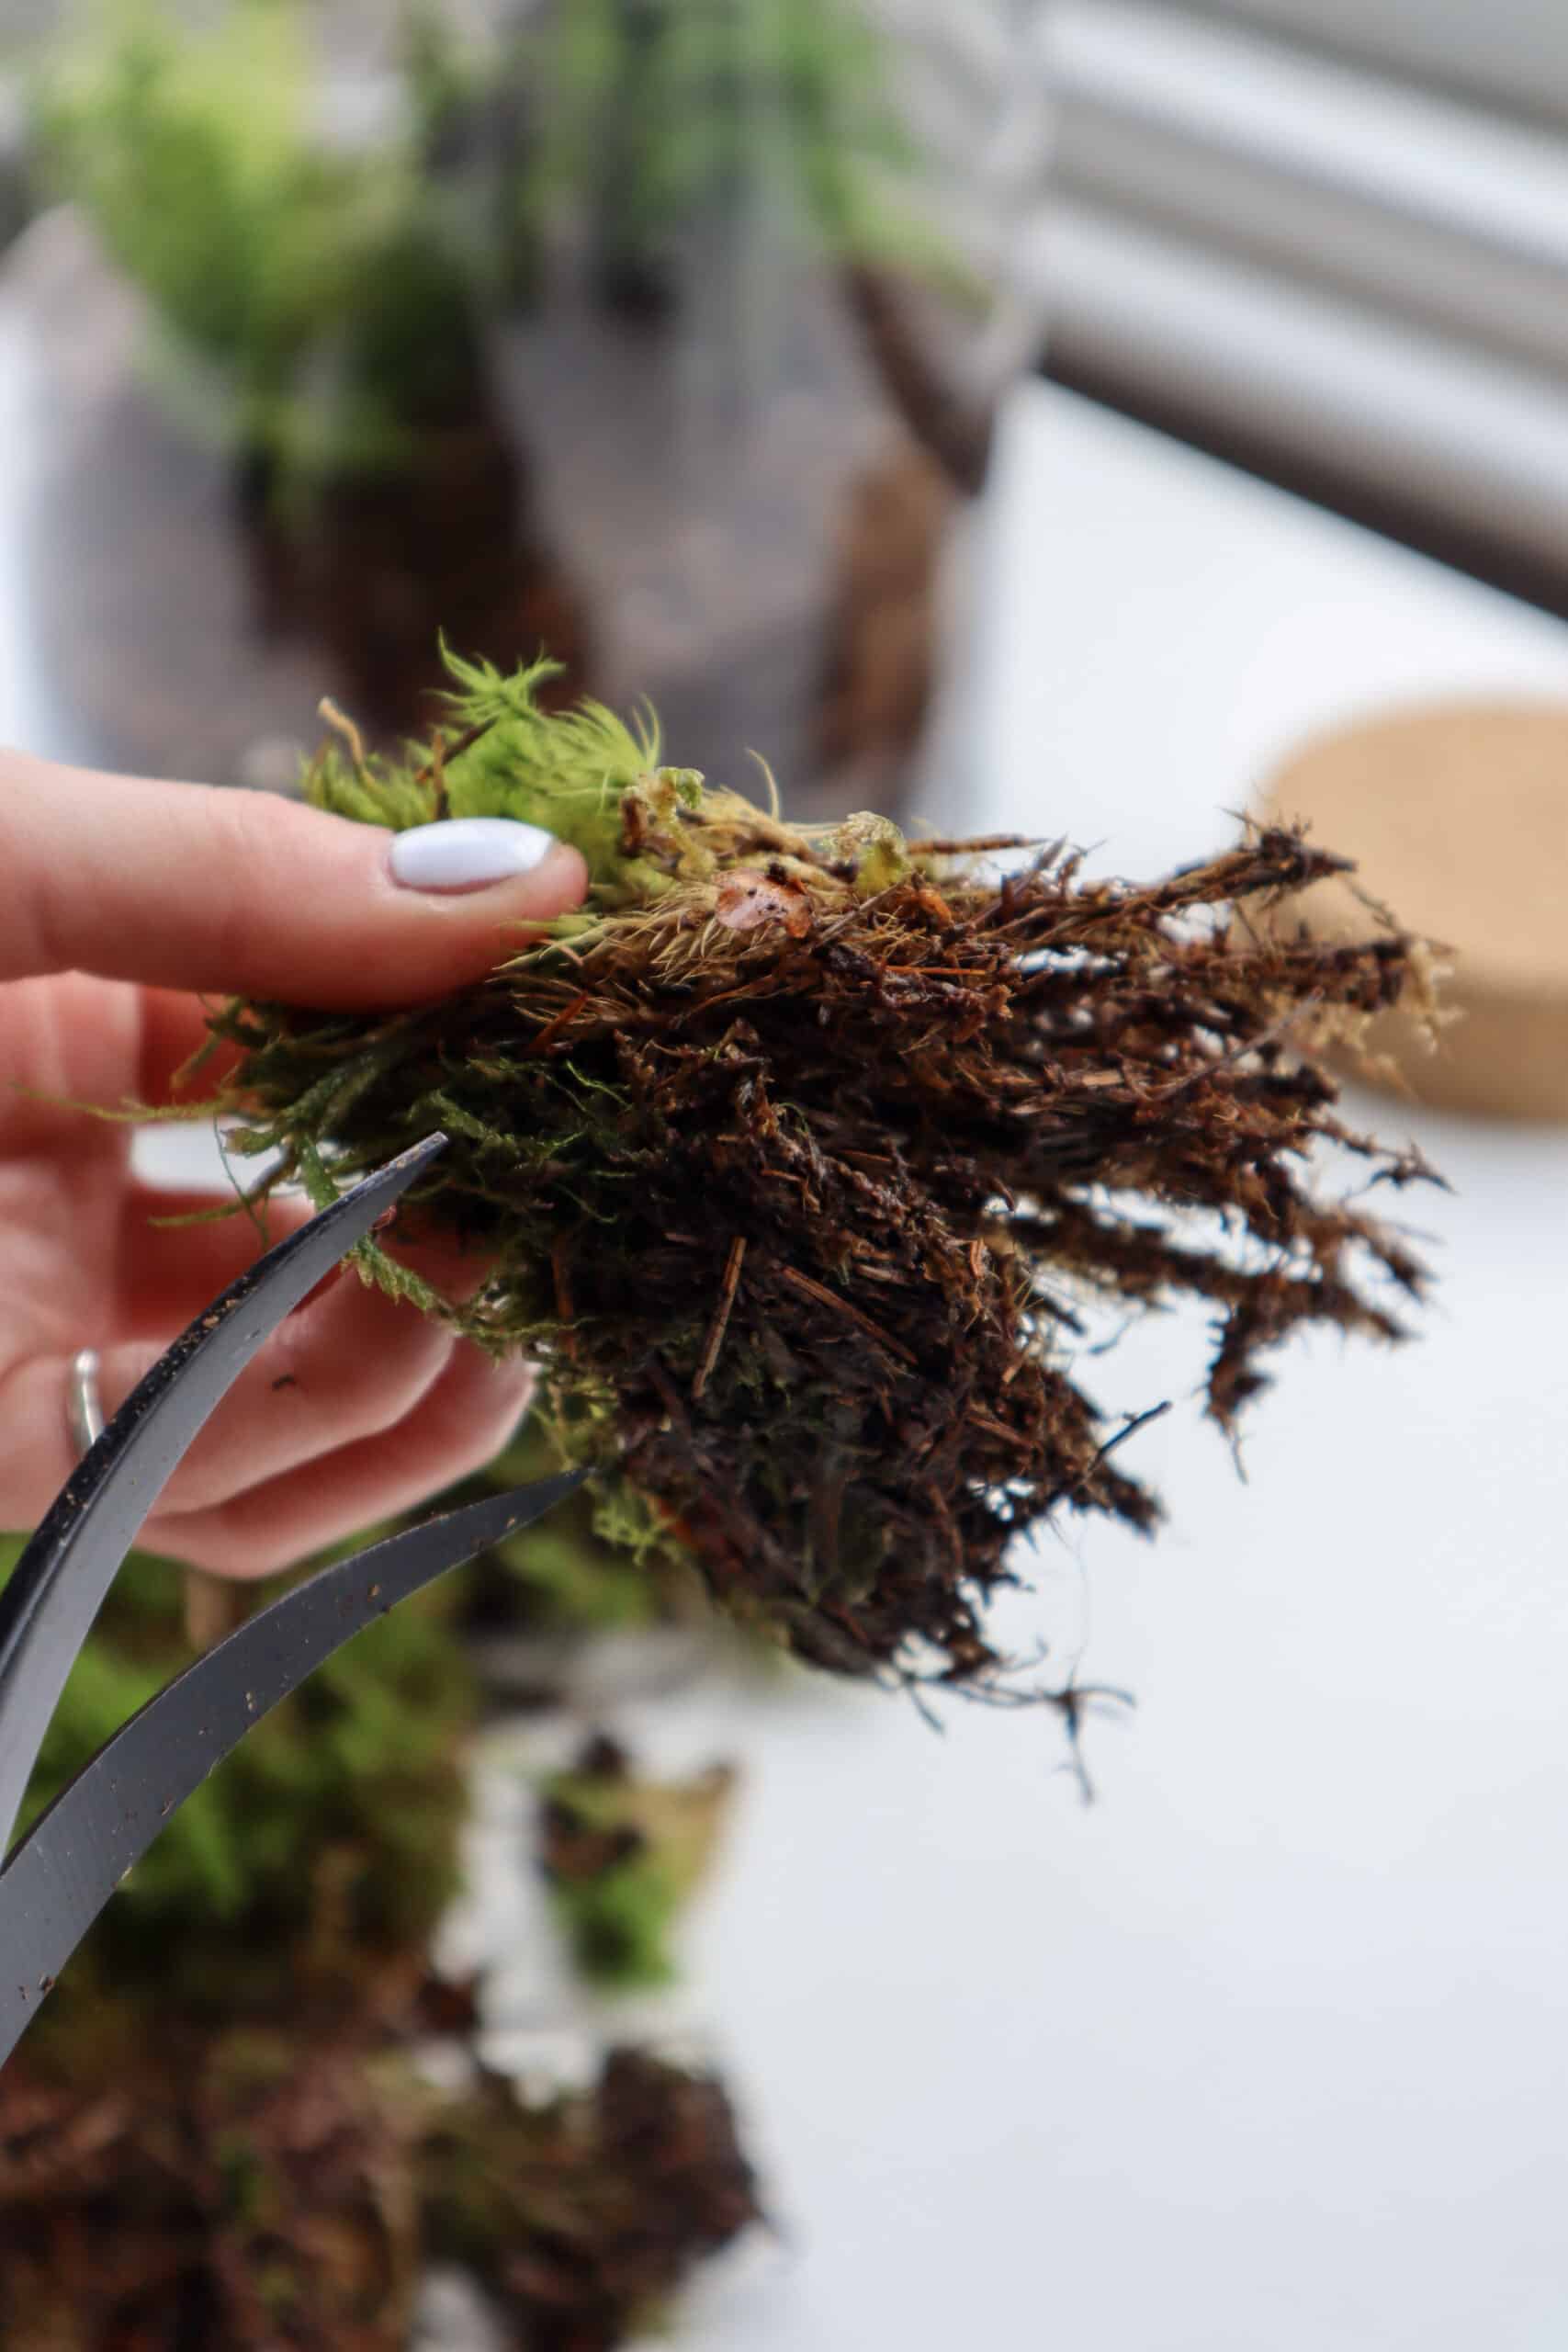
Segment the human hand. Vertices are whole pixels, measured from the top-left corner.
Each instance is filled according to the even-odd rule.
[[[254,1260],[261,1245],[245,1217],[168,1231],[149,1220],[204,1204],[138,1182],[127,1125],[89,1118],[65,1103],[167,1102],[175,1075],[207,1035],[197,992],[349,1008],[417,1002],[478,978],[515,948],[520,928],[579,903],[587,879],[580,854],[525,826],[439,825],[396,836],[267,796],[106,776],[0,752],[0,1529],[33,1526],[75,1464],[67,1416],[68,1368],[81,1348],[97,1351],[105,1413],[112,1414],[179,1330]],[[340,1268],[273,1335],[213,1416],[161,1496],[141,1541],[166,1555],[234,1577],[263,1576],[417,1501],[487,1463],[507,1440],[525,1403],[529,1381]],[[450,1295],[475,1272],[431,1249],[398,1252]],[[274,1241],[311,1214],[304,1203],[276,1201],[268,1214]]]

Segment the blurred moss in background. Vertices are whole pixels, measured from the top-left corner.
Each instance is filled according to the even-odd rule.
[[[547,650],[561,666],[555,698],[652,699],[688,762],[735,777],[763,751],[804,816],[897,803],[924,746],[954,605],[938,594],[950,540],[986,475],[994,400],[1022,354],[1008,339],[983,125],[954,121],[934,37],[876,0],[553,0],[472,8],[421,0],[369,10],[274,0],[183,9],[172,0],[78,0],[56,40],[32,44],[25,140],[30,202],[47,207],[0,274],[0,326],[24,364],[31,417],[14,475],[38,695],[61,737],[36,746],[94,765],[290,788],[324,693],[355,712],[373,748],[390,749],[437,716],[436,634],[509,668]]]

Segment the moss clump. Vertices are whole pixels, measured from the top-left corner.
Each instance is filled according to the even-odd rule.
[[[503,2082],[481,2075],[471,2096],[426,2140],[423,2190],[431,2249],[476,2271],[519,2327],[519,2344],[531,2352],[611,2352],[637,2321],[653,2321],[692,2263],[718,2252],[760,2215],[755,2180],[739,2145],[729,2108],[718,2083],[632,2049],[612,2051],[594,2093],[531,2111],[519,2106]]]
[[[0,2077],[0,2342],[82,2352],[223,2346],[225,2352],[403,2352],[423,2267],[457,2259],[497,2297],[528,2351],[607,2352],[756,2211],[751,2182],[718,2084],[634,2052],[616,2053],[595,2088],[529,2108],[474,2062],[472,1996],[429,1981],[430,1935],[457,1883],[472,1683],[439,1588],[377,1621],[254,1729],[170,1822],[91,1930]],[[192,1580],[170,1564],[135,1554],[123,1569],[66,1688],[28,1796],[31,1818],[130,1711],[189,1658]],[[436,2088],[413,2056],[434,2031],[458,2060],[459,2088]]]
[[[30,2069],[26,2046],[7,2067],[0,2111],[0,2320],[6,2345],[100,2352],[223,2346],[223,2352],[406,2352],[422,2268],[431,2259],[458,2262],[491,2296],[521,2352],[607,2352],[657,2316],[694,2264],[719,2249],[758,2215],[755,2189],[722,2091],[713,2079],[631,2051],[613,2052],[594,2086],[532,2107],[482,2069],[457,2093],[434,2091],[402,2052],[367,2032],[325,2036],[294,2025],[194,2030],[171,2019],[158,2040],[105,2082],[69,2086]]]
[[[670,1945],[676,1920],[709,1870],[734,1788],[734,1769],[719,1764],[685,1781],[663,1782],[639,1777],[617,1743],[601,1736],[591,1740],[570,1770],[551,1775],[544,1786],[539,1815],[539,1860],[575,1966],[586,1981],[605,1991],[628,1991],[668,1984],[677,1973]]]
[[[452,812],[526,817],[582,847],[593,876],[590,902],[480,986],[435,1006],[374,1018],[234,1003],[214,1023],[241,1053],[228,1099],[250,1118],[241,1148],[271,1149],[320,1196],[438,1125],[453,1139],[413,1207],[488,1256],[491,1279],[451,1319],[487,1344],[536,1354],[560,1450],[600,1467],[598,1527],[634,1557],[694,1563],[719,1604],[828,1667],[984,1678],[996,1664],[980,1619],[1013,1538],[1058,1510],[1153,1524],[1156,1501],[1119,1463],[1080,1375],[1086,1306],[1149,1309],[1186,1296],[1213,1311],[1208,1405],[1224,1429],[1266,1381],[1260,1359],[1303,1324],[1393,1338],[1424,1276],[1409,1250],[1357,1200],[1321,1197],[1303,1155],[1330,1138],[1395,1184],[1427,1172],[1344,1128],[1318,1048],[1423,985],[1419,948],[1371,915],[1365,942],[1330,946],[1280,924],[1280,903],[1344,863],[1280,829],[1148,888],[1088,881],[1060,846],[998,880],[969,845],[912,842],[875,815],[810,831],[661,760],[651,720],[634,729],[591,704],[561,718],[538,707],[547,662],[509,676],[456,661],[451,729],[396,764],[329,745],[306,778],[317,805],[398,828]],[[367,1269],[404,1291],[409,1279],[372,1249]]]

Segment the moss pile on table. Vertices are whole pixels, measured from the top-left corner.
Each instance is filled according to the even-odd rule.
[[[0,2077],[0,2339],[87,2352],[220,2345],[236,2352],[404,2352],[423,2267],[450,2259],[484,2287],[529,2351],[604,2352],[662,2307],[694,2263],[728,2241],[757,2211],[723,2088],[712,2078],[632,2051],[614,2051],[592,2086],[530,2105],[478,2060],[470,1995],[430,1980],[429,1939],[457,1883],[465,1745],[476,1702],[468,1670],[439,1591],[382,1617],[264,1721],[178,1813],[98,1921]],[[29,1815],[188,1655],[184,1571],[133,1555],[73,1674],[28,1796]],[[439,2074],[427,2064],[433,2041],[446,2046]]]

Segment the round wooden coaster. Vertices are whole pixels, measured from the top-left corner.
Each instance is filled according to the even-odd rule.
[[[1304,822],[1314,842],[1356,860],[1355,885],[1390,908],[1403,927],[1433,942],[1446,972],[1440,1001],[1454,1015],[1434,1046],[1422,1023],[1395,1013],[1377,1022],[1367,1042],[1373,1054],[1386,1056],[1411,1095],[1427,1103],[1507,1118],[1568,1121],[1568,704],[1495,701],[1422,707],[1362,722],[1310,742],[1266,782],[1257,811],[1266,822]],[[1346,883],[1319,884],[1294,910],[1328,936],[1366,935],[1369,916]]]

